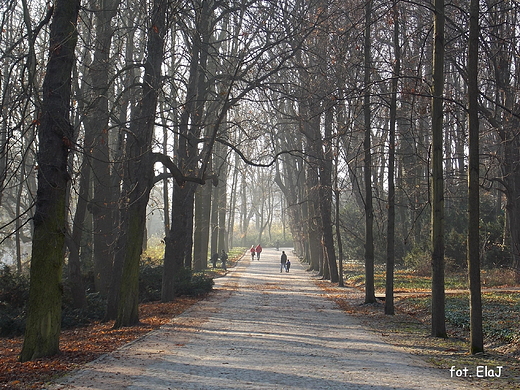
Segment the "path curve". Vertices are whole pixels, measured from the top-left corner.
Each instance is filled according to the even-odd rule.
[[[331,300],[327,299],[296,259],[289,255],[293,265],[290,273],[280,272],[279,251],[265,248],[260,261],[253,261],[247,256],[223,278],[216,280],[215,292],[160,329],[146,336],[92,362],[48,388],[53,390],[84,389],[108,390],[221,389],[382,389],[461,389],[475,389],[475,384],[451,377],[449,371],[432,368],[423,361],[386,343],[376,334],[364,330],[359,320],[341,311]]]

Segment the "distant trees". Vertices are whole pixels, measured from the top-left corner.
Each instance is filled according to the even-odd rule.
[[[300,257],[323,278],[341,283],[338,244],[345,259],[366,259],[366,303],[375,301],[374,266],[387,261],[387,312],[391,315],[393,263],[434,274],[434,335],[443,336],[443,275],[454,267],[466,267],[467,206],[466,181],[470,175],[474,205],[477,185],[481,204],[479,230],[471,230],[473,258],[481,256],[483,267],[497,265],[520,270],[520,240],[518,155],[518,73],[517,38],[519,3],[491,2],[479,14],[479,39],[467,36],[469,0],[456,7],[395,2],[318,0],[261,2],[255,0],[122,3],[115,1],[92,2],[82,8],[76,31],[82,39],[67,60],[73,77],[61,75],[67,95],[61,95],[62,137],[54,136],[53,158],[62,158],[54,169],[61,172],[60,182],[47,180],[44,143],[35,136],[46,134],[48,104],[54,96],[40,82],[54,75],[39,65],[46,63],[46,44],[53,32],[48,25],[54,10],[35,3],[2,4],[0,148],[0,256],[12,260],[23,273],[28,243],[33,242],[31,261],[37,268],[42,251],[40,226],[45,184],[64,192],[52,197],[64,210],[52,257],[64,259],[75,308],[86,306],[86,285],[108,300],[106,319],[117,319],[116,327],[137,323],[138,268],[144,241],[149,193],[155,185],[161,185],[165,251],[162,280],[162,301],[174,300],[179,279],[206,267],[208,254],[238,244],[245,246],[271,241],[271,230],[278,220]],[[56,271],[42,273],[50,290],[60,284]],[[470,41],[473,55],[479,49],[477,73],[466,62]],[[473,148],[476,124],[480,151],[477,158]],[[29,311],[42,318],[39,305],[33,302]],[[487,232],[476,253],[475,240],[484,236]],[[25,360],[37,354],[24,351]],[[61,292],[54,290],[55,306]],[[467,121],[466,106],[472,119]]]

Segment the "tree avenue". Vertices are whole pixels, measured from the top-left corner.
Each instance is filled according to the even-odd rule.
[[[375,0],[183,1],[149,0],[139,4],[95,0],[86,5],[70,0],[55,0],[50,9],[37,2],[3,2],[0,78],[2,101],[0,117],[0,262],[21,277],[31,276],[29,298],[22,309],[27,311],[22,361],[58,353],[63,305],[85,313],[89,320],[113,321],[116,328],[139,323],[138,304],[144,300],[172,301],[206,276],[212,254],[259,245],[292,248],[308,270],[335,284],[343,285],[347,264],[362,264],[365,303],[374,303],[381,292],[376,285],[377,270],[385,269],[385,314],[394,315],[394,278],[400,268],[431,278],[431,334],[446,337],[445,278],[456,272],[467,272],[471,291],[471,353],[483,351],[481,270],[508,270],[520,281],[520,182],[518,166],[519,83],[518,26],[520,2],[492,2],[480,10],[478,2],[465,0],[457,7],[447,7],[442,0],[427,4]],[[90,313],[92,306],[102,307],[104,313]]]

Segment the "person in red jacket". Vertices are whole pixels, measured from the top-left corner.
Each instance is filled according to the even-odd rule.
[[[256,252],[254,245],[252,245],[250,249],[250,253],[251,253],[252,260],[254,260]]]
[[[256,247],[255,251],[256,250],[257,259],[259,262],[260,258],[260,255],[262,251],[262,248],[260,244]]]

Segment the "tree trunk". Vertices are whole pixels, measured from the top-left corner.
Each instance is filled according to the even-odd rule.
[[[142,100],[136,112],[137,116],[132,118],[127,143],[127,155],[130,160],[126,163],[128,171],[126,175],[127,185],[129,189],[127,211],[127,238],[119,298],[117,318],[114,327],[132,326],[139,322],[138,312],[139,286],[139,263],[142,250],[144,228],[146,221],[146,208],[153,183],[153,171],[152,140],[155,124],[155,118],[161,75],[161,68],[164,52],[165,16],[168,10],[167,3],[163,0],[154,0],[151,18],[148,28],[147,57],[144,67],[144,78],[142,86]]]
[[[195,195],[195,211],[194,244],[193,271],[200,271],[207,268],[209,238],[211,205],[211,194],[212,190],[210,182],[197,188]]]
[[[80,176],[78,200],[76,206],[76,212],[74,218],[72,230],[71,234],[67,241],[67,245],[69,250],[68,268],[73,307],[78,309],[85,308],[87,303],[81,269],[80,251],[84,228],[84,223],[87,210],[88,196],[90,188],[90,178],[91,168],[89,164],[89,158],[85,154],[81,170]]]
[[[94,196],[89,205],[93,217],[94,259],[94,278],[96,290],[103,298],[107,296],[112,273],[114,252],[113,247],[115,226],[118,199],[113,197],[119,193],[112,188],[112,171],[110,162],[109,133],[108,129],[109,117],[109,73],[111,65],[110,57],[113,32],[111,22],[117,11],[119,0],[110,0],[102,3],[94,14],[96,18],[96,33],[94,59],[89,69],[89,75],[92,85],[92,96],[91,109],[87,114],[85,120],[85,130],[91,143],[85,146],[94,153],[91,160],[93,175]]]
[[[435,10],[434,19],[433,87],[432,112],[432,201],[432,314],[432,337],[446,337],[445,312],[444,269],[444,190],[443,163],[443,113],[444,63],[444,0],[434,0],[434,6]]]
[[[394,26],[394,52],[395,60],[393,76],[391,87],[390,116],[388,167],[388,211],[387,234],[387,252],[385,302],[385,314],[390,315],[395,315],[394,304],[394,277],[395,255],[395,145],[396,122],[397,112],[397,91],[400,74],[400,65],[401,55],[399,39],[399,9],[396,1],[394,0],[393,8]]]
[[[364,124],[365,128],[364,149],[364,155],[365,159],[364,164],[365,198],[365,303],[373,303],[377,300],[375,298],[374,275],[374,247],[373,224],[374,217],[373,212],[372,187],[372,168],[371,129],[370,84],[371,65],[371,35],[372,13],[372,0],[368,0],[366,4],[365,13],[365,40],[364,85],[365,89],[364,94]]]
[[[178,278],[182,276],[181,271],[185,265],[186,249],[186,244],[188,237],[192,232],[189,228],[189,218],[192,217],[192,212],[194,205],[194,196],[196,183],[187,183],[181,189],[176,182],[174,185],[174,192],[172,204],[172,217],[171,215],[172,227],[169,236],[165,241],[165,248],[163,272],[162,289],[161,298],[162,302],[168,302],[174,300],[178,281]]]
[[[117,216],[118,233],[115,239],[113,269],[110,284],[104,321],[116,320],[119,302],[119,298],[126,246],[128,229],[127,228],[127,215],[123,206]],[[126,129],[120,129],[117,139],[114,143],[116,144],[114,158],[117,163],[113,165],[115,173],[112,177],[114,181],[112,187],[124,206],[124,200],[129,191],[128,185],[130,184],[128,179],[124,177],[127,173],[123,168],[122,159],[124,154],[125,142],[122,133],[126,133]],[[132,91],[131,86],[134,80],[138,76],[136,70],[132,68],[125,76],[123,83],[125,92],[118,107],[118,123],[123,124],[129,122],[128,117],[133,118],[137,117],[136,110],[140,107],[137,103],[139,97],[134,95],[135,91]],[[130,29],[126,45],[125,54],[125,58],[134,58],[135,53],[135,48],[133,44],[134,39],[134,31]],[[131,111],[129,115],[127,111]]]
[[[329,278],[332,283],[338,283],[339,279],[337,262],[335,249],[334,245],[332,213],[332,161],[333,157],[332,142],[332,132],[333,108],[330,106],[325,114],[325,139],[323,143],[324,152],[320,159],[320,184],[319,188],[320,200],[320,207],[323,230],[323,242],[325,254],[325,258],[327,262],[326,266],[329,271]]]
[[[30,275],[30,286],[25,336],[20,358],[21,362],[56,354],[59,350],[59,339],[61,328],[62,283],[61,283],[66,226],[67,186],[70,179],[68,171],[68,155],[74,138],[70,118],[71,90],[71,75],[75,58],[74,54],[77,38],[76,26],[80,1],[56,0],[50,36],[50,54],[43,86],[43,101],[39,124],[38,185],[36,206]]]
[[[480,247],[479,232],[480,220],[479,205],[480,201],[479,196],[479,124],[478,101],[479,92],[478,85],[478,56],[479,34],[479,0],[471,0],[470,7],[470,23],[468,57],[468,111],[469,133],[469,165],[468,188],[468,249],[467,253],[470,295],[470,354],[484,352],[482,318],[481,286],[480,273]]]

